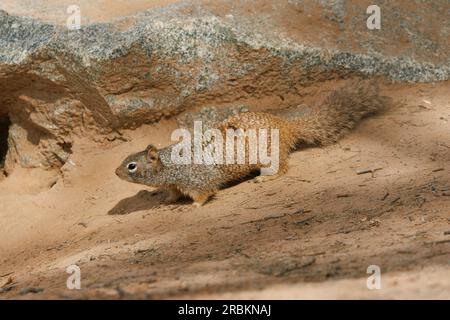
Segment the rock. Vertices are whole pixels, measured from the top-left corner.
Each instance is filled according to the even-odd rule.
[[[197,112],[189,112],[177,117],[178,124],[181,128],[185,128],[192,131],[194,126],[194,121],[201,121],[204,130],[215,127],[219,123],[232,116],[244,112],[248,112],[248,107],[243,105],[234,105],[232,106],[219,108],[215,106],[208,106],[203,108]]]
[[[185,1],[161,8],[156,8],[110,22],[86,24],[79,30],[69,30],[63,25],[13,15],[0,11],[0,118],[11,122],[8,141],[9,149],[5,167],[8,172],[17,164],[24,167],[59,168],[68,160],[75,136],[93,137],[123,128],[133,128],[203,106],[237,104],[236,101],[282,95],[298,96],[299,92],[313,84],[339,78],[381,76],[390,81],[426,82],[448,80],[450,76],[449,44],[447,40],[450,32],[447,0],[439,0],[428,3],[417,1],[403,8],[400,0],[382,4],[383,30],[371,31],[365,27],[366,7],[361,4],[349,4],[345,1],[291,0],[285,3],[263,0],[272,10],[266,10],[258,1],[233,5],[223,0],[224,9],[218,12],[217,5]],[[442,28],[438,30],[426,21],[442,21]],[[247,14],[249,5],[254,14]],[[300,23],[318,22],[309,26]],[[281,106],[289,106],[286,100]]]

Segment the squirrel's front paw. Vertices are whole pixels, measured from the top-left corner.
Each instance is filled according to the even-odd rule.
[[[167,204],[175,203],[176,202],[182,197],[182,193],[177,190],[177,189],[172,188],[167,191],[169,191],[169,195],[165,198],[164,202]]]
[[[273,180],[277,178],[277,175],[260,175],[256,177],[253,180],[254,183],[261,183]]]
[[[171,204],[176,203],[179,198],[177,197],[175,197],[169,196],[165,198],[164,201],[165,204]]]
[[[178,194],[172,193],[164,199],[164,202],[167,204],[171,204],[175,203],[183,197],[181,194]]]

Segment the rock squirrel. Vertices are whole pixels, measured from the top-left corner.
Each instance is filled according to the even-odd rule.
[[[374,82],[356,81],[332,92],[317,109],[302,117],[291,120],[287,120],[268,113],[256,112],[247,112],[232,116],[216,126],[219,131],[225,134],[227,129],[255,130],[259,132],[261,129],[270,130],[276,129],[279,133],[278,140],[278,171],[275,175],[256,177],[264,180],[273,178],[285,173],[288,168],[287,160],[290,152],[302,145],[324,146],[335,142],[355,126],[363,117],[381,111],[388,101],[386,97],[379,95],[378,87]],[[116,175],[122,179],[131,182],[166,189],[170,194],[166,201],[173,202],[185,195],[193,198],[195,207],[202,205],[220,189],[234,182],[247,178],[251,174],[266,167],[260,160],[249,162],[249,146],[248,138],[244,144],[245,156],[245,162],[228,164],[218,162],[211,164],[200,163],[182,164],[174,161],[172,154],[177,143],[158,150],[155,146],[150,145],[143,151],[128,156],[116,170]],[[271,135],[268,139],[267,146],[272,151],[272,147]],[[203,146],[209,143],[202,140]]]

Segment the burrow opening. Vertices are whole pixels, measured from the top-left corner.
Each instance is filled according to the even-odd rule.
[[[9,128],[11,124],[9,117],[6,115],[0,115],[0,170],[4,168],[5,163],[6,155],[8,151],[8,138]]]

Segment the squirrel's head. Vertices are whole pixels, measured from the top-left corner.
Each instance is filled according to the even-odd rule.
[[[149,145],[144,151],[133,154],[127,157],[122,163],[116,170],[115,172],[118,177],[126,181],[134,183],[142,184],[151,185],[154,176],[162,167],[157,148],[153,145]]]

